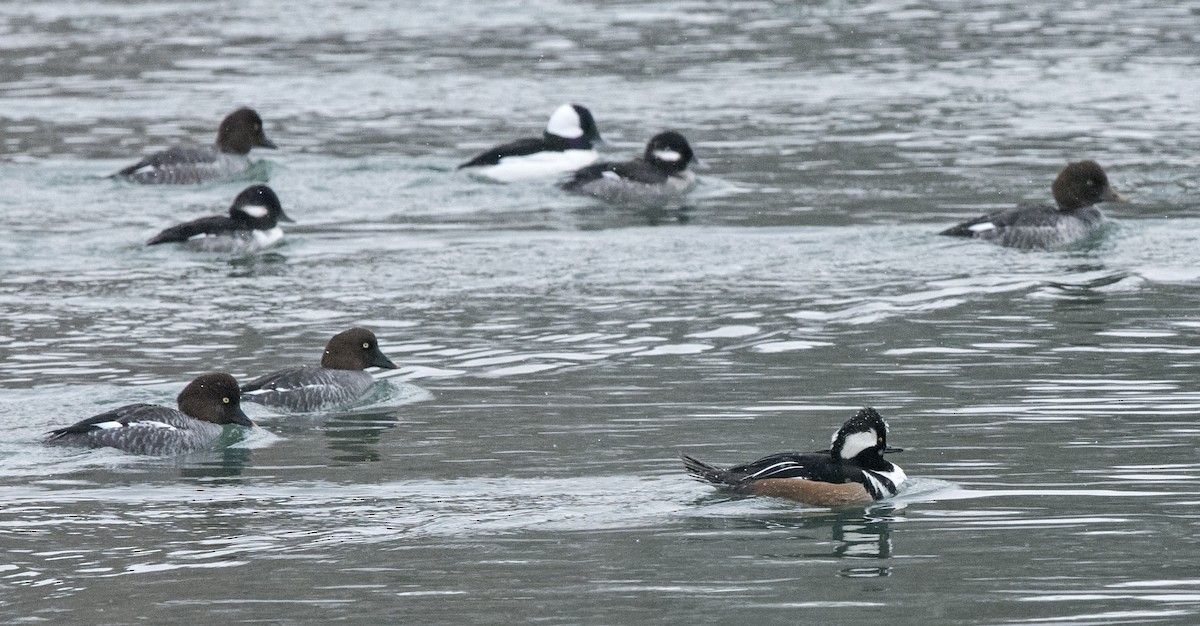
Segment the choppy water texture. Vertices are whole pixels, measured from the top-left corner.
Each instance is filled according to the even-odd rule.
[[[1193,624],[1200,620],[1197,355],[1200,351],[1200,173],[1197,169],[1200,9],[1190,3],[824,2],[818,4],[693,2],[555,2],[483,3],[49,2],[0,4],[0,484],[0,622],[289,621],[379,623],[588,623]],[[352,324],[374,328],[385,352],[400,365],[368,406],[323,416],[255,416],[263,426],[221,451],[168,460],[40,447],[42,432],[126,402],[168,402],[197,373],[222,368],[241,378],[317,358],[326,339]],[[590,105],[614,159],[634,154],[655,131],[680,129],[709,166],[686,209],[647,213],[565,196],[549,185],[489,185],[455,173],[453,167],[490,143],[539,132],[551,110],[566,99]],[[185,137],[210,142],[218,119],[239,104],[257,107],[280,150],[256,152],[292,218],[284,246],[238,258],[140,244],[166,225],[223,210],[245,183],[146,189],[103,179],[141,154]],[[853,410],[867,404],[886,414],[912,485],[899,499],[864,509],[822,512],[775,500],[723,498],[682,474],[678,451],[727,464],[787,449],[818,449]],[[954,221],[1049,194],[1049,182],[1066,161],[1094,157],[1133,203],[1107,208],[1115,223],[1097,240],[1069,250],[1034,254],[933,236]]]

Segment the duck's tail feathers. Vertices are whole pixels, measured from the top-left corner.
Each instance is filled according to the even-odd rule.
[[[686,454],[681,453],[680,457],[687,472],[696,479],[714,484],[727,486],[731,484],[728,471],[712,466]]]

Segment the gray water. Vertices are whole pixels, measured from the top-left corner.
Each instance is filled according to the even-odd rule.
[[[815,3],[615,2],[302,2],[49,2],[0,4],[0,578],[0,620],[11,623],[312,622],[629,624],[633,623],[1127,624],[1200,622],[1200,481],[1199,293],[1200,6],[1194,3],[846,2]],[[127,402],[167,403],[197,373],[225,369],[241,379],[318,357],[327,337],[353,324],[371,327],[396,363],[368,405],[330,415],[281,417],[250,409],[261,425],[218,451],[165,459],[39,446],[43,432]],[[495,186],[454,173],[454,166],[490,144],[537,132],[562,101],[587,103],[609,142],[606,158],[626,158],[666,127],[683,131],[708,166],[686,207],[654,212],[603,206],[541,184]],[[218,119],[239,104],[258,108],[279,151],[256,151],[294,224],[279,248],[239,257],[140,245],[168,224],[224,210],[245,181],[184,188],[135,187],[102,178],[142,154],[182,139],[210,142]],[[783,501],[723,497],[681,472],[679,451],[729,465],[781,450],[817,450],[856,408],[871,405],[885,414],[911,484],[895,500],[834,512]],[[1023,252],[933,235],[958,220],[1048,195],[1050,180],[1068,160],[1096,158],[1132,203],[1105,207],[1114,222],[1098,240],[1060,252]]]

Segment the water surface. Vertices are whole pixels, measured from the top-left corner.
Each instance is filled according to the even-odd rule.
[[[148,620],[457,623],[712,623],[1193,624],[1200,614],[1197,386],[1200,214],[1196,201],[1197,9],[1146,2],[1040,7],[1005,1],[978,3],[826,2],[815,4],[500,2],[467,7],[437,3],[180,3],[148,1],[0,5],[0,228],[0,585],[0,620],[122,624]],[[253,415],[263,426],[215,451],[170,460],[41,447],[44,431],[128,402],[168,403],[194,375],[219,368],[242,378],[317,358],[327,337],[353,324],[371,327],[394,362],[372,404],[321,416]],[[709,166],[686,207],[655,212],[600,206],[541,184],[497,186],[454,173],[454,166],[492,143],[539,132],[553,108],[565,100],[587,103],[610,142],[605,157],[626,158],[666,127],[683,131]],[[141,154],[185,138],[209,142],[220,117],[239,104],[258,108],[279,151],[256,151],[294,224],[281,247],[247,257],[197,254],[140,244],[169,224],[225,210],[245,181],[163,190],[103,179]],[[896,500],[839,512],[716,494],[682,474],[679,451],[728,464],[783,450],[821,449],[842,420],[869,404],[887,416],[911,485]],[[989,210],[1048,197],[1050,180],[1068,160],[1096,158],[1132,204],[1105,207],[1114,222],[1098,239],[1067,250],[1030,253],[935,237],[938,229]]]

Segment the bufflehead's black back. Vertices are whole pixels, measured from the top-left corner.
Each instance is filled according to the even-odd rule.
[[[577,169],[595,161],[599,156],[592,146],[603,142],[591,113],[586,107],[576,104],[563,104],[553,113],[541,138],[524,138],[488,149],[458,167],[476,175],[500,182],[508,182],[556,176]]]
[[[1004,246],[1029,249],[1042,249],[1065,246],[1085,239],[1100,229],[1105,218],[1095,205],[1101,202],[1125,202],[1126,198],[1114,190],[1101,166],[1091,159],[1068,164],[1056,178],[1052,185],[1052,193],[1057,205],[1027,204],[978,217],[941,232],[940,235],[975,238],[994,242]]]
[[[245,173],[251,164],[247,156],[253,146],[273,149],[277,146],[265,136],[262,119],[255,110],[243,107],[227,115],[220,124],[215,144],[211,146],[189,145],[177,145],[148,156],[111,176],[145,184],[193,184],[235,178]]]
[[[335,335],[327,344],[320,365],[289,368],[259,377],[242,386],[243,398],[247,401],[293,412],[308,412],[348,405],[360,399],[374,383],[374,378],[364,370],[368,367],[393,369],[397,366],[380,351],[377,338],[372,331],[362,328],[354,328]]]
[[[240,391],[235,378],[223,372],[201,375],[184,388],[177,398],[178,410],[156,405],[138,404],[124,406],[81,421],[71,426],[51,431],[46,444],[89,448],[110,447],[136,454],[151,455],[171,455],[189,453],[209,447],[220,438],[225,424],[250,427],[254,425],[240,408]]]
[[[255,250],[274,244],[282,238],[283,233],[277,222],[294,222],[283,211],[280,201],[272,189],[264,185],[254,185],[241,191],[230,207],[228,215],[210,216],[174,226],[164,230],[148,240],[147,245],[181,242],[196,250],[209,251],[242,252]]]
[[[577,171],[560,186],[569,192],[593,196],[611,203],[657,206],[680,199],[695,186],[695,175],[687,169],[694,159],[694,154],[684,135],[674,131],[667,131],[656,135],[649,141],[641,158],[623,162],[607,162],[592,164]]]
[[[771,455],[754,462],[725,469],[709,465],[687,455],[681,455],[685,468],[693,477],[736,493],[786,498],[817,506],[839,506],[867,503],[895,495],[907,477],[902,469],[883,458],[883,453],[900,450],[888,447],[886,441],[888,427],[880,414],[872,408],[864,408],[843,424],[833,436],[831,450],[809,453],[784,453]]]

